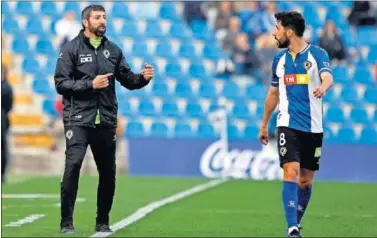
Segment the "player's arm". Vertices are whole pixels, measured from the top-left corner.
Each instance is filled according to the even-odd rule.
[[[320,87],[314,89],[313,94],[316,98],[321,98],[325,95],[328,90],[330,90],[333,85],[333,78],[331,66],[329,57],[326,51],[322,50],[321,50],[317,57],[317,63],[320,77],[322,82]]]
[[[81,92],[91,90],[93,89],[93,82],[89,76],[83,79],[75,80],[73,79],[74,65],[74,58],[73,51],[68,44],[68,47],[64,47],[59,56],[56,67],[54,78],[55,85],[57,93],[63,95],[71,95],[77,92]]]
[[[129,65],[126,61],[124,56],[121,52],[121,57],[118,64],[115,74],[116,79],[120,82],[121,85],[130,90],[139,89],[149,84],[151,77],[144,77],[143,72],[140,74],[133,73]]]
[[[259,135],[259,139],[262,143],[266,145],[268,142],[268,126],[270,118],[273,112],[276,108],[279,100],[279,79],[277,75],[276,76],[276,71],[277,65],[279,58],[275,57],[273,61],[272,68],[273,75],[272,76],[271,86],[270,87],[267,94],[265,104],[264,113],[261,125],[261,127]]]
[[[267,129],[269,122],[271,116],[273,112],[276,108],[278,103],[279,98],[279,94],[278,87],[271,86],[268,91],[266,98],[264,112],[263,118],[261,126],[262,128],[266,128]]]

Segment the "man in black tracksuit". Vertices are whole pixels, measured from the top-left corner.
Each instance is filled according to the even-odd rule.
[[[97,204],[96,231],[103,232],[111,232],[109,225],[109,215],[112,205],[115,188],[115,177],[116,167],[115,163],[117,115],[117,101],[115,91],[115,80],[119,81],[121,85],[131,90],[141,88],[147,85],[153,77],[154,72],[152,66],[146,65],[140,75],[132,72],[124,57],[120,48],[104,36],[106,29],[106,18],[105,9],[99,5],[90,5],[82,11],[82,23],[84,28],[77,37],[63,47],[58,58],[54,79],[57,92],[63,96],[63,120],[65,129],[66,145],[66,158],[64,175],[61,184],[61,233],[71,233],[75,231],[73,224],[73,213],[77,193],[80,170],[88,145],[91,147],[99,174],[99,181],[97,195]]]

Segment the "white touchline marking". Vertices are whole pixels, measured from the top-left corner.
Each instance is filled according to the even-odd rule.
[[[229,179],[223,177],[223,179],[213,180],[209,182],[202,184],[196,186],[189,189],[173,195],[169,197],[149,203],[149,204],[143,207],[138,209],[138,210],[122,220],[111,226],[113,232],[109,233],[101,232],[97,232],[90,237],[105,237],[109,236],[118,230],[122,229],[131,224],[141,219],[153,211],[167,204],[172,203],[176,201],[184,198],[199,192],[212,188],[225,182]]]
[[[86,201],[86,199],[84,198],[77,198],[76,201],[76,205],[78,203],[82,203]],[[53,205],[56,207],[61,207],[61,203],[60,202]]]
[[[44,214],[33,214],[14,222],[12,222],[4,226],[7,227],[19,227],[26,224],[35,222],[37,220],[41,218],[47,216]]]
[[[60,195],[58,194],[2,194],[1,198],[2,197],[4,199],[55,199],[60,198]],[[82,198],[78,197],[77,200],[81,200],[84,199],[85,201],[85,198]]]

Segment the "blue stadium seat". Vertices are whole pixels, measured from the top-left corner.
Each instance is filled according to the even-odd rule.
[[[369,103],[372,103],[377,104],[377,88],[375,87],[369,87],[365,90],[364,95],[364,100]]]
[[[1,1],[1,12],[3,16],[3,19],[8,17],[12,15],[13,14],[12,11],[9,6],[7,2],[5,1]]]
[[[342,12],[342,9],[336,6],[333,6],[329,8],[328,9],[326,17],[326,20],[330,19],[334,21],[334,24],[338,27],[344,26],[348,24],[346,21],[346,19]]]
[[[162,105],[161,113],[163,116],[172,117],[178,117],[180,115],[178,107],[176,103],[172,100],[167,100],[169,101],[164,101],[164,103]]]
[[[325,120],[329,122],[339,123],[343,123],[345,120],[344,112],[343,112],[342,108],[338,107],[331,107],[329,108],[328,109],[326,115],[325,114],[326,118]]]
[[[44,112],[53,117],[59,116],[58,115],[58,114],[55,108],[55,102],[56,104],[55,100],[51,99],[45,99],[43,102],[42,108]]]
[[[150,100],[144,100],[140,102],[139,106],[138,111],[141,115],[148,116],[154,116],[156,115],[156,111],[153,102]]]
[[[200,79],[206,79],[208,75],[207,74],[205,68],[201,62],[200,63],[194,62],[196,63],[192,63],[189,67],[189,72],[192,77]]]
[[[374,113],[374,121],[377,125],[377,108]]]
[[[312,26],[315,29],[322,26],[323,24],[320,20],[317,9],[312,7],[313,6],[305,6],[303,14],[308,24]]]
[[[341,92],[340,96],[343,101],[347,103],[354,103],[358,101],[359,100],[358,98],[357,89],[353,87],[344,87]]]
[[[43,28],[42,23],[39,17],[35,16],[31,16],[33,17],[30,17],[26,24],[26,28],[25,29],[27,33],[32,34],[39,34],[43,33]]]
[[[245,96],[249,99],[260,101],[264,101],[266,97],[266,89],[263,85],[259,85],[258,84],[254,85],[249,85],[246,90],[246,94]]]
[[[136,38],[136,37],[140,37],[140,33],[139,32],[138,27],[135,22],[136,21],[125,21],[120,32],[121,37],[122,36]]]
[[[373,27],[367,27],[363,26],[357,28],[357,38],[360,45],[366,45],[377,44],[377,40],[375,36],[377,35],[377,31],[375,26]]]
[[[81,11],[84,10],[80,8],[79,2],[72,1],[69,1],[65,2],[64,10],[63,12],[73,11],[76,15],[76,17],[77,19],[81,19]]]
[[[4,32],[13,34],[18,31],[20,30],[19,27],[17,20],[11,17],[4,17],[3,20],[2,24],[2,28]]]
[[[173,55],[172,48],[170,44],[166,42],[160,42],[156,47],[156,53],[155,51],[156,56],[167,58],[173,57]]]
[[[368,48],[370,49],[367,56],[367,60],[369,63],[373,63],[372,64],[377,62],[377,44],[373,44],[375,45],[372,45]]]
[[[173,5],[163,4],[167,2],[162,2],[162,4],[160,8],[159,14],[162,19],[165,19],[173,21],[180,20],[178,15],[177,15],[175,6]]]
[[[209,82],[203,81],[200,85],[198,92],[200,96],[204,98],[208,98],[213,99],[211,98],[216,98],[217,96],[215,85],[211,82]]]
[[[228,134],[228,138],[231,140],[239,139],[241,138],[241,134],[237,126],[233,124],[229,123],[231,124],[228,124],[228,128],[227,132]]]
[[[27,73],[35,74],[40,72],[40,66],[38,61],[34,58],[28,58],[24,59],[22,66],[23,71]]]
[[[264,105],[262,104],[258,104],[256,109],[255,112],[255,117],[260,118],[262,118],[264,113]]]
[[[189,39],[189,38],[191,35],[189,31],[187,30],[187,26],[185,24],[179,23],[173,23],[170,28],[169,33],[172,38],[174,38],[182,40]]]
[[[189,44],[181,44],[181,45],[179,49],[179,56],[187,58],[193,58],[197,57],[194,45],[191,43],[187,43]]]
[[[198,125],[197,134],[200,137],[204,139],[213,139],[217,137],[213,126],[209,123],[207,122],[203,122]]]
[[[148,54],[148,50],[147,43],[145,42],[134,42],[133,46],[132,47],[132,52],[133,56],[142,57],[146,57]]]
[[[140,137],[145,136],[146,133],[142,123],[138,121],[131,121],[130,123],[129,121],[126,127],[125,133],[126,137]]]
[[[55,72],[57,60],[56,61],[57,56],[51,58],[55,59],[53,60],[49,60],[47,61],[45,66],[43,70],[45,73],[50,74],[54,74]]]
[[[111,10],[112,17],[125,19],[126,20],[131,20],[132,18],[131,14],[129,12],[128,5],[122,2],[113,2],[112,11]]]
[[[191,86],[189,82],[185,81],[178,81],[178,82],[175,89],[175,93],[177,97],[184,97],[189,98],[193,96],[193,94]]]
[[[197,102],[189,102],[186,107],[185,114],[191,118],[199,118],[203,116],[203,113],[201,105]]]
[[[189,138],[194,137],[195,134],[194,134],[193,130],[189,124],[185,122],[177,122],[174,128],[174,136],[180,138]]]
[[[257,125],[251,124],[249,124],[245,127],[244,132],[244,138],[250,140],[256,140],[258,139],[259,131],[259,127]]]
[[[364,144],[377,144],[377,132],[375,128],[371,127],[364,127],[361,132],[360,137],[358,142]]]
[[[144,33],[146,37],[156,38],[160,38],[164,36],[161,26],[159,21],[152,20],[147,22],[145,33]]]
[[[356,143],[356,136],[353,128],[351,127],[341,127],[338,132],[338,134],[334,137],[334,141],[338,143],[345,144]]]
[[[336,97],[333,89],[330,89],[330,90],[326,92],[326,94],[324,98],[324,102],[334,103],[338,103],[339,101],[338,97]]]
[[[198,39],[199,40],[207,41],[215,40],[214,38],[214,34],[210,28],[208,26],[206,21],[198,20],[193,20],[191,24],[191,26],[194,37]],[[216,41],[212,41],[214,42]]]
[[[18,39],[14,39],[12,43],[12,48],[13,52],[20,54],[22,54],[26,55],[29,51],[29,47],[28,42],[26,38],[16,38]]]
[[[222,55],[221,53],[222,51],[217,44],[206,44],[203,49],[203,57],[208,59],[211,60],[215,60],[219,59]]]
[[[247,104],[239,103],[238,103],[234,105],[232,112],[232,116],[233,116],[240,119],[249,119],[251,116],[251,112],[250,112],[248,107]]]
[[[125,99],[126,100],[121,99],[119,100],[118,101],[118,109],[121,115],[126,116],[130,116],[134,114],[134,113],[131,106],[131,102],[129,100]]]
[[[236,83],[229,81],[227,81],[224,86],[223,89],[222,95],[229,99],[234,99],[234,100],[239,98],[242,97],[240,88],[238,86]]]
[[[358,123],[363,123],[365,124],[369,122],[367,111],[363,108],[359,108],[353,107],[350,114],[350,118],[353,122]]]
[[[162,122],[156,122],[156,121],[152,123],[151,127],[151,131],[150,136],[157,137],[167,137],[168,135],[168,128],[166,124]]]
[[[55,54],[55,49],[54,49],[52,44],[50,40],[48,38],[46,39],[41,39],[37,41],[36,46],[36,52],[42,54]]]
[[[16,7],[16,9],[15,9],[17,13],[26,16],[30,16],[34,14],[33,7],[31,2],[21,1],[19,2],[17,2]]]
[[[352,82],[348,74],[348,70],[346,66],[342,66],[336,65],[338,66],[334,66],[332,70],[333,72],[334,82],[337,83],[348,84]]]
[[[168,96],[169,94],[168,87],[166,83],[164,82],[154,82],[152,88],[152,94],[155,96],[162,96],[160,97]]]
[[[169,62],[171,63],[167,63],[165,69],[165,75],[169,77],[175,77],[173,78],[179,77],[182,73],[181,65],[177,62]]]
[[[364,66],[360,66],[356,68],[353,78],[353,81],[356,82],[368,85],[369,86],[373,86],[376,84],[371,75],[368,68]]]
[[[39,94],[48,95],[50,95],[55,93],[55,91],[50,85],[48,80],[44,79],[34,79],[32,83],[32,85],[33,91]]]
[[[41,4],[40,9],[40,13],[45,16],[53,17],[59,14],[56,6],[55,2],[43,1]]]

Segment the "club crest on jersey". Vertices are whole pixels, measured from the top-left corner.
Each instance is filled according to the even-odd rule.
[[[69,141],[73,136],[73,131],[72,130],[68,130],[66,133],[66,137]]]
[[[105,49],[103,52],[104,56],[107,58],[109,58],[110,54],[109,50]]]
[[[309,61],[305,61],[304,66],[305,69],[308,70],[312,67],[312,63]]]
[[[287,151],[286,147],[281,147],[280,150],[280,155],[282,156],[286,156],[284,155],[288,152]]]

